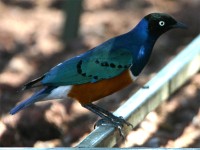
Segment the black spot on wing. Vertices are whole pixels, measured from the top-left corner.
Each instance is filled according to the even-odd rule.
[[[100,63],[99,60],[95,60],[95,63],[98,64]]]
[[[77,72],[80,74],[82,74],[82,68],[81,70],[82,60],[80,60],[77,65]]]
[[[118,65],[117,68],[122,68],[122,65]]]
[[[86,73],[83,73],[80,75],[85,76],[86,76]]]
[[[88,74],[85,72],[84,72],[82,68],[83,60],[80,60],[77,64],[77,73],[84,77],[90,77],[88,78],[92,79],[92,81],[96,82],[97,80],[101,80],[105,78],[99,78],[99,76],[90,74]],[[96,59],[94,62],[99,65],[103,67],[107,67],[119,69],[125,68],[129,68],[130,65],[117,65],[114,63],[108,63],[107,61],[103,61],[101,62],[100,60]]]
[[[124,65],[124,68],[129,68],[129,65]]]
[[[81,68],[82,62],[82,60],[80,60],[77,65],[77,68]]]
[[[88,75],[87,76],[86,72],[83,72],[82,67],[81,69],[83,61],[81,60],[80,60],[77,65],[76,68],[77,66],[77,73],[84,77],[94,78],[92,79],[97,80],[100,78],[98,76]],[[96,63],[98,63],[96,64],[100,63],[97,59],[95,62]]]
[[[98,76],[96,76],[92,77],[96,80],[98,80]]]
[[[82,74],[82,70],[81,69],[77,69],[77,72],[80,74]]]
[[[108,67],[115,68],[119,69],[124,68],[126,69],[130,67],[130,63],[129,65],[123,65],[119,64],[121,65],[117,65],[114,63],[109,63],[106,61],[102,61],[101,63],[101,61],[97,59],[96,61],[95,59],[95,63],[101,65],[103,67]]]
[[[110,66],[111,68],[115,68],[117,66],[113,63],[111,63]]]
[[[110,64],[106,61],[100,62],[99,60],[95,60],[95,63],[98,64],[99,64],[103,67],[107,67],[116,68],[117,65],[113,63],[110,63]],[[120,65],[119,64],[117,68],[124,68]],[[119,67],[120,66],[122,67]]]

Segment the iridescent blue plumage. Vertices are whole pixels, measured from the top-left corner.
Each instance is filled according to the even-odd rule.
[[[124,71],[131,67],[131,65],[134,65],[132,68],[132,73],[137,76],[142,70],[147,62],[152,50],[152,48],[157,38],[152,38],[148,33],[146,29],[148,28],[148,23],[146,19],[143,19],[134,29],[129,32],[111,39],[107,41],[85,53],[81,55],[66,61],[59,65],[55,67],[46,74],[42,81],[42,84],[47,85],[64,85],[81,84],[91,82],[96,82],[104,79],[108,79],[116,76],[120,74]],[[138,65],[141,67],[136,67],[134,66]],[[141,54],[141,49],[143,53]]]
[[[153,13],[146,16],[139,22],[137,26],[130,31],[126,33],[113,38],[88,51],[85,53],[65,61],[56,66],[41,77],[34,80],[25,85],[23,89],[28,89],[37,86],[38,81],[40,86],[45,86],[43,89],[36,93],[30,98],[21,103],[12,109],[10,113],[14,114],[24,108],[34,103],[34,102],[51,99],[65,99],[67,96],[75,98],[86,108],[90,110],[104,118],[106,118],[113,124],[118,127],[120,123],[126,123],[124,120],[111,115],[110,113],[105,114],[106,111],[104,111],[91,103],[99,98],[104,97],[117,91],[131,83],[132,81],[132,76],[137,76],[139,75],[149,60],[153,47],[158,37],[167,31],[173,28],[185,28],[185,26],[168,15],[160,13]],[[132,75],[130,75],[130,71]]]

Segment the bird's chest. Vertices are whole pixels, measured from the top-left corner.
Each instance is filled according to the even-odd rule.
[[[141,46],[137,55],[137,56],[136,60],[139,61],[143,61],[143,58],[144,60],[147,54],[147,52],[144,46]]]
[[[132,83],[134,79],[133,78],[129,70],[128,70],[117,76],[116,77],[109,79],[103,80],[93,83],[89,83],[77,85],[74,85],[70,91],[69,90],[68,96],[77,100],[82,104],[87,104],[109,95],[127,86],[131,83]]]
[[[139,49],[138,53],[134,56],[134,61],[132,62],[131,71],[134,76],[138,76],[141,72],[147,63],[150,57],[152,51],[152,47],[150,46],[141,46]]]
[[[136,63],[146,63],[149,59],[152,52],[152,50],[153,46],[151,45],[144,45],[140,47],[138,52],[136,56]]]

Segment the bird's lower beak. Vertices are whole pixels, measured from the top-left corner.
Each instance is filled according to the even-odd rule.
[[[174,28],[178,28],[187,29],[188,27],[184,24],[180,22],[177,22],[176,24],[171,27]]]

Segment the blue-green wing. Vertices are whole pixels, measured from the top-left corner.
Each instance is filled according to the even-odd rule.
[[[100,49],[105,47],[98,47],[85,53],[81,55],[68,60],[60,64],[53,68],[47,73],[46,73],[44,79],[43,77],[42,83],[45,85],[52,85],[56,86],[63,85],[70,85],[87,83],[91,83],[99,81],[104,79],[108,79],[116,76],[120,74],[124,71],[131,66],[132,58],[132,56],[129,51],[128,51],[124,49],[117,49],[113,50],[107,49]]]

